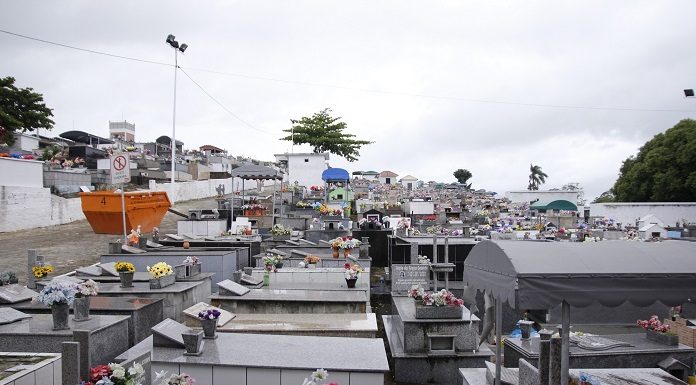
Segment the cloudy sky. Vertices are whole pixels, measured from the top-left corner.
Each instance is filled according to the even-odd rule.
[[[190,46],[178,64],[228,111],[220,107],[180,71],[178,81],[177,136],[189,149],[210,143],[227,149],[230,153],[271,160],[273,154],[289,150],[289,143],[277,140],[290,121],[330,106],[356,136],[376,142],[362,149],[360,160],[351,164],[333,156],[331,165],[354,170],[392,170],[403,176],[410,174],[424,180],[453,181],[452,171],[465,167],[473,173],[473,187],[499,191],[526,188],[530,162],[539,165],[550,175],[545,188],[559,187],[569,182],[580,182],[590,199],[613,185],[622,160],[635,153],[646,140],[696,113],[696,101],[683,98],[683,88],[696,88],[695,1],[411,1],[54,1],[0,0],[0,29],[73,46],[162,63],[173,62],[173,51],[163,42],[169,32]],[[55,112],[55,135],[73,128],[107,136],[109,119],[135,122],[138,141],[151,141],[172,131],[173,67],[126,60],[31,41],[0,32],[0,76],[14,76],[19,86],[38,89]]]

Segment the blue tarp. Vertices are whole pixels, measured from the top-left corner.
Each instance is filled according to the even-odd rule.
[[[325,182],[332,181],[350,181],[349,173],[345,169],[339,168],[327,168],[322,174],[322,180],[327,181]]]

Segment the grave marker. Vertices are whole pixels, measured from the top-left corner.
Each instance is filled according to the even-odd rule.
[[[226,295],[241,296],[247,294],[250,290],[250,289],[232,281],[232,280],[227,279],[216,284],[219,286],[220,295]]]
[[[90,265],[91,266],[81,267],[76,269],[77,272],[87,275],[94,276],[101,276],[102,274],[102,269],[100,266]]]
[[[0,303],[11,303],[9,304],[30,300],[35,297],[38,293],[25,287],[21,286],[18,284],[9,284],[11,285],[0,286]]]
[[[101,263],[100,266],[103,272],[109,275],[116,276],[118,278],[119,274],[116,270],[115,266],[116,262],[110,262],[108,263]]]
[[[423,264],[391,264],[392,287],[391,288],[392,292],[405,293],[414,285],[421,285],[425,290],[429,290],[429,276],[430,266]]]
[[[245,284],[257,287],[261,287],[263,283],[261,279],[253,277],[252,275],[247,274],[243,274],[241,278],[241,282]]]
[[[185,314],[198,320],[198,314],[209,309],[213,308],[218,310],[221,314],[218,319],[217,326],[223,326],[237,316],[230,312],[211,305],[203,302],[200,302],[182,311]]]
[[[24,313],[12,308],[0,308],[0,325],[16,322],[20,320],[33,317],[31,315]]]
[[[182,332],[191,331],[192,329],[169,318],[168,318],[151,328],[153,335],[153,346],[170,346],[185,347],[185,345],[182,336]]]

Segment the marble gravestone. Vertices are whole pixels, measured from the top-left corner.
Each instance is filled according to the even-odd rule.
[[[227,279],[216,284],[219,286],[219,294],[221,295],[238,296],[242,296],[248,293],[250,289],[246,287],[232,281],[232,280]]]
[[[26,301],[32,299],[39,294],[36,292],[18,284],[9,284],[11,285],[0,286],[0,303],[16,303]]]
[[[20,320],[33,317],[31,315],[21,312],[12,308],[0,308],[0,325],[5,324],[16,322]]]
[[[192,329],[169,318],[167,318],[152,328],[153,336],[153,346],[174,347],[180,347],[184,349],[185,345],[182,337],[182,333],[192,331]]]
[[[120,275],[119,274],[116,270],[115,266],[116,262],[109,262],[107,263],[101,263],[100,266],[101,268],[106,274],[118,277]]]
[[[182,311],[185,314],[197,320],[198,320],[198,314],[209,309],[217,309],[221,314],[218,319],[217,326],[223,326],[236,317],[236,315],[230,312],[213,306],[204,302],[200,302]]]
[[[99,266],[94,265],[90,265],[90,266],[81,267],[76,269],[76,272],[86,275],[91,276],[101,276],[102,274],[102,268]]]
[[[431,266],[423,264],[391,264],[392,286],[392,292],[405,293],[414,285],[419,285],[428,291],[430,284],[429,274]]]

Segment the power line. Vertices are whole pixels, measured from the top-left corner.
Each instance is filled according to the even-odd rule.
[[[214,97],[207,91],[186,72],[183,68],[179,67],[180,70],[206,95],[228,113],[236,119],[244,124],[250,128],[269,135],[274,135],[267,131],[258,128],[254,126],[247,122],[237,115],[231,111]]]
[[[475,103],[506,105],[529,107],[564,109],[639,112],[691,113],[695,111],[688,110],[645,108],[617,107],[582,106],[572,105],[532,103],[484,99],[468,98],[453,96],[434,95],[354,87],[339,85],[308,82],[226,72],[208,69],[190,67],[185,69],[234,77],[315,87],[330,88],[361,92],[391,95],[466,102]],[[0,32],[22,38],[71,49],[122,59],[158,65],[172,66],[172,64],[108,53],[55,42],[28,36],[0,29]],[[241,121],[252,127],[247,123],[237,117]],[[186,67],[178,67],[182,70]],[[260,131],[265,131],[253,128]]]
[[[95,54],[117,58],[121,59],[134,61],[166,66],[174,66],[169,63],[160,62],[149,60],[125,56],[99,51],[88,49],[55,42],[37,38],[24,35],[4,30],[0,30],[0,32],[22,38],[40,42],[48,44],[62,47],[81,51]]]

